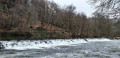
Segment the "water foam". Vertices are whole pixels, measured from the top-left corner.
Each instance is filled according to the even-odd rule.
[[[87,40],[81,39],[63,39],[49,40],[24,40],[18,41],[14,40],[10,41],[0,41],[3,45],[5,48],[6,49],[10,49],[21,50],[34,49],[39,49],[48,48],[60,46],[62,45],[63,47],[63,45],[68,46],[70,46],[74,44],[87,43],[92,42],[105,41],[110,41],[110,39],[109,39],[103,38],[105,39],[85,39]]]

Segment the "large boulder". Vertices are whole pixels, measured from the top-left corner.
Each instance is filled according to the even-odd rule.
[[[4,49],[5,48],[1,42],[0,43],[0,49]]]

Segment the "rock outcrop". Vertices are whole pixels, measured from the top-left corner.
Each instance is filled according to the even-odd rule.
[[[4,49],[5,48],[1,42],[0,43],[0,49]]]

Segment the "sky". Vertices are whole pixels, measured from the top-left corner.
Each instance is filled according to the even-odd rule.
[[[94,12],[94,7],[91,6],[88,2],[88,0],[50,0],[55,2],[62,7],[69,5],[74,5],[76,8],[77,13],[84,13],[88,16],[91,17],[93,12]]]

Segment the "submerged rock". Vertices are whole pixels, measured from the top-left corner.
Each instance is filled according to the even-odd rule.
[[[4,49],[5,48],[1,42],[0,43],[0,49]]]

